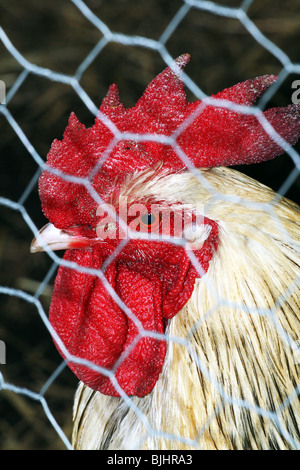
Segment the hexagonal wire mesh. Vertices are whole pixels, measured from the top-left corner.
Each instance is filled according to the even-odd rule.
[[[287,78],[300,73],[300,64],[294,61],[276,43],[286,35],[286,30],[279,17],[280,7],[275,8],[277,19],[267,18],[268,2],[243,1],[224,4],[199,0],[152,2],[152,13],[143,1],[138,7],[130,2],[107,2],[113,5],[106,5],[99,1],[67,0],[51,6],[39,1],[39,8],[32,3],[26,13],[21,9],[17,19],[13,18],[13,1],[1,6],[7,18],[0,29],[0,37],[3,47],[3,63],[8,71],[3,78],[7,88],[5,103],[0,106],[1,119],[6,127],[3,133],[3,159],[9,158],[6,153],[11,140],[15,149],[11,162],[4,163],[3,177],[9,171],[11,179],[3,179],[3,195],[0,200],[5,227],[2,233],[1,252],[2,262],[11,262],[13,251],[18,268],[12,266],[9,273],[3,265],[1,293],[3,299],[3,325],[0,330],[1,344],[7,346],[7,363],[0,374],[0,387],[6,409],[2,413],[1,448],[71,447],[70,439],[72,400],[76,382],[54,350],[51,354],[50,332],[55,335],[46,315],[52,290],[51,281],[59,265],[73,266],[48,249],[43,261],[33,261],[24,251],[30,237],[36,235],[42,219],[37,192],[37,181],[46,164],[41,154],[46,154],[50,143],[65,127],[66,115],[75,107],[86,120],[98,114],[97,96],[104,95],[105,89],[113,81],[121,85],[121,96],[129,93],[128,106],[133,103],[162,64],[171,65],[174,57],[190,48],[192,53],[192,63],[199,61],[202,68],[202,81],[199,87],[188,71],[182,76],[188,92],[200,100],[208,96],[202,91],[233,84],[249,72],[258,75],[265,72],[260,54],[266,54],[268,67],[279,72],[279,80],[263,96],[258,107],[236,106],[229,102],[208,100],[206,105],[213,104],[247,114],[254,114],[268,134],[286,151],[291,159],[280,160],[275,174],[264,164],[257,170],[260,178],[264,170],[266,183],[275,186],[279,193],[297,199],[297,180],[300,168],[300,158],[296,148],[292,148],[275,131],[260,111],[277,96],[283,100],[286,95]],[[150,137],[122,133],[103,115],[105,122],[115,134],[115,143],[126,138],[143,140]],[[24,26],[16,37],[10,27],[27,13],[32,21],[32,31]],[[294,2],[286,2],[287,15],[286,22],[291,32],[300,19],[293,10]],[[188,168],[194,170],[186,155],[176,144],[176,135],[167,139]],[[119,306],[125,307],[100,270],[95,272]],[[230,36],[232,49],[225,52],[219,35]],[[280,428],[276,413],[258,408],[256,412],[266,414]],[[85,185],[94,198],[98,197],[88,179],[84,179],[80,182]],[[286,430],[281,430],[294,448],[300,446]],[[225,401],[231,400],[219,384],[214,384]],[[299,393],[299,385],[283,404],[282,408]],[[233,64],[242,53],[247,57],[247,66],[241,58],[235,69]],[[246,401],[233,402],[234,406],[251,407]],[[191,255],[191,260],[197,270],[201,269],[196,258]],[[296,278],[291,289],[299,288],[300,278]],[[17,231],[22,242],[10,235],[13,230]],[[248,50],[239,48],[237,38],[242,38],[242,47],[249,46]],[[167,142],[163,138],[153,134],[154,140]],[[49,36],[43,34],[43,23],[49,31]],[[62,178],[77,182],[74,178],[61,174]],[[25,319],[20,317],[20,309],[26,312]],[[273,42],[263,30],[275,37]],[[32,409],[32,402],[39,405],[36,409]],[[39,99],[32,90],[39,90]],[[132,29],[139,34],[133,34],[126,29]],[[120,390],[124,399],[131,400]],[[36,432],[42,426],[45,432]],[[31,41],[36,43],[36,53]],[[38,315],[32,318],[32,311]],[[223,31],[218,30],[223,23]]]

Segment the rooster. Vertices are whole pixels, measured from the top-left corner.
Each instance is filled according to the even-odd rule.
[[[213,100],[225,100],[230,106],[217,106],[216,101],[187,103],[181,71],[190,59],[185,53],[152,81],[134,108],[126,109],[120,102],[116,85],[111,85],[92,128],[85,128],[72,112],[62,141],[54,141],[39,181],[39,189],[43,212],[50,222],[33,241],[31,251],[66,250],[55,282],[49,317],[56,346],[80,381],[74,400],[73,445],[75,449],[296,449],[300,440],[299,362],[296,349],[299,333],[300,208],[285,198],[279,199],[271,189],[227,166],[262,162],[283,153],[282,147],[270,137],[255,114],[239,112],[235,106],[251,106],[277,78],[273,74],[242,82],[215,95]],[[263,116],[281,138],[294,146],[300,134],[300,105],[265,110]]]

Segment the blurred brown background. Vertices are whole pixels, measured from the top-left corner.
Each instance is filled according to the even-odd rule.
[[[280,73],[282,66],[276,58],[257,43],[238,21],[221,17],[193,8],[178,26],[165,45],[173,58],[187,51],[193,58],[185,71],[205,93],[212,94],[239,81],[268,73]],[[64,74],[73,75],[82,62],[103,36],[69,0],[36,1],[0,0],[0,24],[15,47],[29,62]],[[0,366],[6,382],[38,392],[62,360],[58,354],[35,306],[15,297],[0,295],[0,339],[6,342],[8,364]],[[9,104],[8,109],[40,156],[45,159],[53,138],[61,138],[71,111],[75,111],[80,120],[87,125],[92,125],[94,117],[71,87],[30,73]],[[126,106],[133,106],[147,85],[165,66],[159,52],[145,48],[108,43],[83,75],[80,84],[98,107],[112,81],[118,84],[121,99]],[[46,254],[29,255],[32,233],[20,213],[0,205],[0,285],[16,288],[34,295],[53,263]],[[0,449],[65,449],[64,445],[49,421],[40,403],[22,395],[0,390]],[[142,36],[158,40],[168,24],[184,3],[179,0],[87,0],[86,5],[114,32]],[[254,0],[248,14],[259,30],[284,51],[294,63],[300,63],[300,12],[298,0]],[[18,202],[38,168],[36,163],[5,118],[0,114],[1,137],[0,142],[0,196]],[[65,369],[48,389],[45,397],[52,413],[66,435],[70,439],[72,401],[77,382],[72,373]],[[285,155],[273,161],[241,168],[243,171],[275,189],[279,189],[294,167],[289,156]],[[0,41],[0,79],[5,80],[8,92],[23,69]],[[36,183],[23,205],[36,226],[40,227],[47,222],[41,212]],[[300,76],[290,75],[268,105],[288,105],[291,101],[291,83]],[[47,313],[50,301],[54,274],[39,298]],[[286,195],[299,203],[299,177]],[[239,8],[242,1],[226,0],[215,3]],[[189,99],[194,97],[188,92]]]

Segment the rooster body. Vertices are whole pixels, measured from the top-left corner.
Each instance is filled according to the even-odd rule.
[[[300,227],[300,211],[298,206],[285,198],[276,204],[274,192],[256,181],[236,171],[226,168],[215,168],[202,172],[205,184],[190,173],[166,176],[155,181],[155,175],[151,180],[151,187],[143,186],[144,193],[172,203],[175,196],[183,203],[188,203],[199,209],[207,208],[206,215],[219,223],[219,246],[206,275],[197,281],[191,298],[179,313],[169,321],[166,332],[169,339],[166,359],[157,384],[150,394],[142,398],[131,398],[129,403],[120,398],[107,397],[81,383],[77,391],[74,407],[73,445],[78,449],[278,449],[293,448],[300,436],[300,401],[295,391],[300,378],[299,365],[295,345],[299,338],[300,323],[299,308],[299,287],[294,283],[299,275]],[[212,203],[215,192],[224,198],[221,204]]]
[[[33,243],[31,251],[41,251],[46,243],[50,249],[66,249],[55,283],[49,315],[56,346],[80,381],[74,404],[73,447],[77,449],[296,449],[300,439],[300,407],[299,396],[300,360],[297,348],[299,340],[300,210],[297,205],[276,195],[272,190],[227,166],[260,162],[282,154],[283,148],[266,131],[262,124],[266,119],[278,135],[293,146],[300,135],[300,105],[265,110],[261,121],[252,113],[242,113],[236,106],[251,106],[277,78],[271,75],[249,80],[218,93],[215,98],[230,102],[231,110],[208,101],[187,103],[179,70],[190,60],[186,53],[152,81],[134,108],[127,109],[120,103],[116,86],[112,85],[102,103],[94,126],[87,130],[72,113],[62,141],[54,141],[47,159],[48,165],[40,177],[39,188],[43,211],[50,223]],[[125,134],[123,140],[116,140],[107,120]],[[186,223],[178,239],[176,229],[179,214]],[[123,208],[125,200],[127,210],[129,233],[124,232]],[[117,215],[112,219],[100,209],[102,203]],[[128,131],[143,138],[128,140]],[[167,231],[164,215],[171,216]],[[149,133],[157,138],[147,140]],[[139,209],[133,217],[132,209]]]

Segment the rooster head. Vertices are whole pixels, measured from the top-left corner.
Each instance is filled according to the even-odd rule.
[[[59,350],[79,379],[92,388],[108,395],[119,396],[122,390],[128,395],[141,397],[149,393],[157,381],[165,360],[166,342],[163,335],[168,321],[183,307],[192,295],[195,280],[205,274],[218,245],[218,223],[205,217],[183,201],[176,201],[176,187],[172,201],[150,191],[151,186],[168,174],[185,172],[189,166],[200,168],[255,163],[272,158],[284,152],[281,146],[270,137],[255,114],[243,112],[241,106],[251,106],[276,79],[273,75],[260,77],[240,83],[215,95],[213,101],[205,100],[188,103],[183,86],[181,70],[189,60],[189,54],[184,54],[152,81],[134,107],[127,110],[120,102],[116,85],[112,85],[102,103],[94,125],[87,129],[72,112],[62,141],[54,140],[47,158],[47,163],[39,181],[39,190],[43,212],[50,222],[33,242],[32,251],[40,251],[47,246],[53,250],[66,250],[56,278],[49,316],[52,326],[67,350],[67,356],[56,341]],[[292,145],[296,142],[300,133],[299,106],[291,105],[284,108],[269,109],[262,114],[279,135]],[[231,106],[218,106],[215,99],[226,100]],[[90,361],[91,366],[76,360]]]

